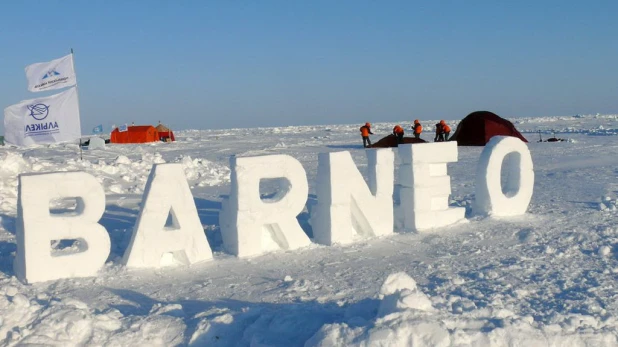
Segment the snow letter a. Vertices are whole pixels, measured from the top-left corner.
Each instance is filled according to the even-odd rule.
[[[123,257],[123,262],[127,267],[140,268],[150,267],[155,268],[171,265],[190,265],[198,262],[212,259],[212,253],[199,218],[196,206],[183,170],[181,164],[154,164],[146,185],[140,213],[138,217],[130,243]]]

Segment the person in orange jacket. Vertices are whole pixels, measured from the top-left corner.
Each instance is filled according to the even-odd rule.
[[[398,145],[399,144],[403,144],[404,133],[404,129],[399,125],[396,125],[393,129],[393,136],[394,134],[397,138]]]
[[[417,139],[419,139],[422,132],[423,128],[418,119],[417,118],[414,122],[414,125],[411,127],[413,131],[414,137]]]
[[[360,128],[361,135],[363,140],[363,145],[366,149],[367,148],[371,147],[371,142],[369,138],[370,133],[372,136],[373,134],[371,131],[371,125],[368,121],[365,125]]]
[[[440,122],[436,124],[436,135],[434,139],[434,142],[440,142],[447,141],[450,133],[451,129],[448,125],[444,120],[441,120]]]

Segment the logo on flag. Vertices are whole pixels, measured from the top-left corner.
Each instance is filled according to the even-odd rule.
[[[103,125],[101,124],[93,128],[92,133],[95,134],[99,134],[103,132]]]
[[[65,142],[77,140],[81,137],[80,119],[76,91],[74,87],[63,92],[49,96],[24,101],[8,107],[4,111],[5,139],[9,143],[21,146],[27,146],[35,144]]]
[[[35,92],[58,89],[72,86],[76,84],[76,78],[75,74],[72,54],[70,54],[61,58],[46,62],[31,64],[25,68],[26,77],[28,82],[28,91]]]
[[[30,112],[30,116],[39,121],[44,119],[48,116],[49,112],[49,106],[41,103],[37,104],[27,106],[27,108]]]
[[[118,127],[118,131],[120,132],[124,132],[128,130],[128,128],[127,124],[123,125],[122,125]]]
[[[55,68],[49,70],[43,77],[42,79],[46,79],[51,77],[60,75],[61,74],[57,72]]]

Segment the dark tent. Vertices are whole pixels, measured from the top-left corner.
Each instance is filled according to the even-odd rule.
[[[470,114],[459,123],[455,132],[448,141],[457,141],[458,146],[483,146],[494,136],[511,136],[516,137],[525,142],[529,142],[525,138],[515,127],[510,121],[506,120],[491,112],[485,111],[478,111]]]
[[[397,144],[398,145],[396,136],[391,134],[383,138],[376,142],[371,145],[371,148],[382,148],[397,147]],[[415,143],[424,143],[427,141],[420,139],[418,139],[410,137],[404,137],[404,144]]]

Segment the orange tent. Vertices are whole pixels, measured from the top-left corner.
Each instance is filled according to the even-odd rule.
[[[159,124],[156,128],[159,134],[159,138],[163,141],[171,141],[175,141],[175,137],[173,132],[168,128],[162,124],[159,123]]]
[[[152,126],[148,125],[146,126],[128,126],[126,131],[120,132],[118,128],[113,130],[110,136],[110,143],[143,143],[154,142],[159,141],[159,134],[157,130]]]

